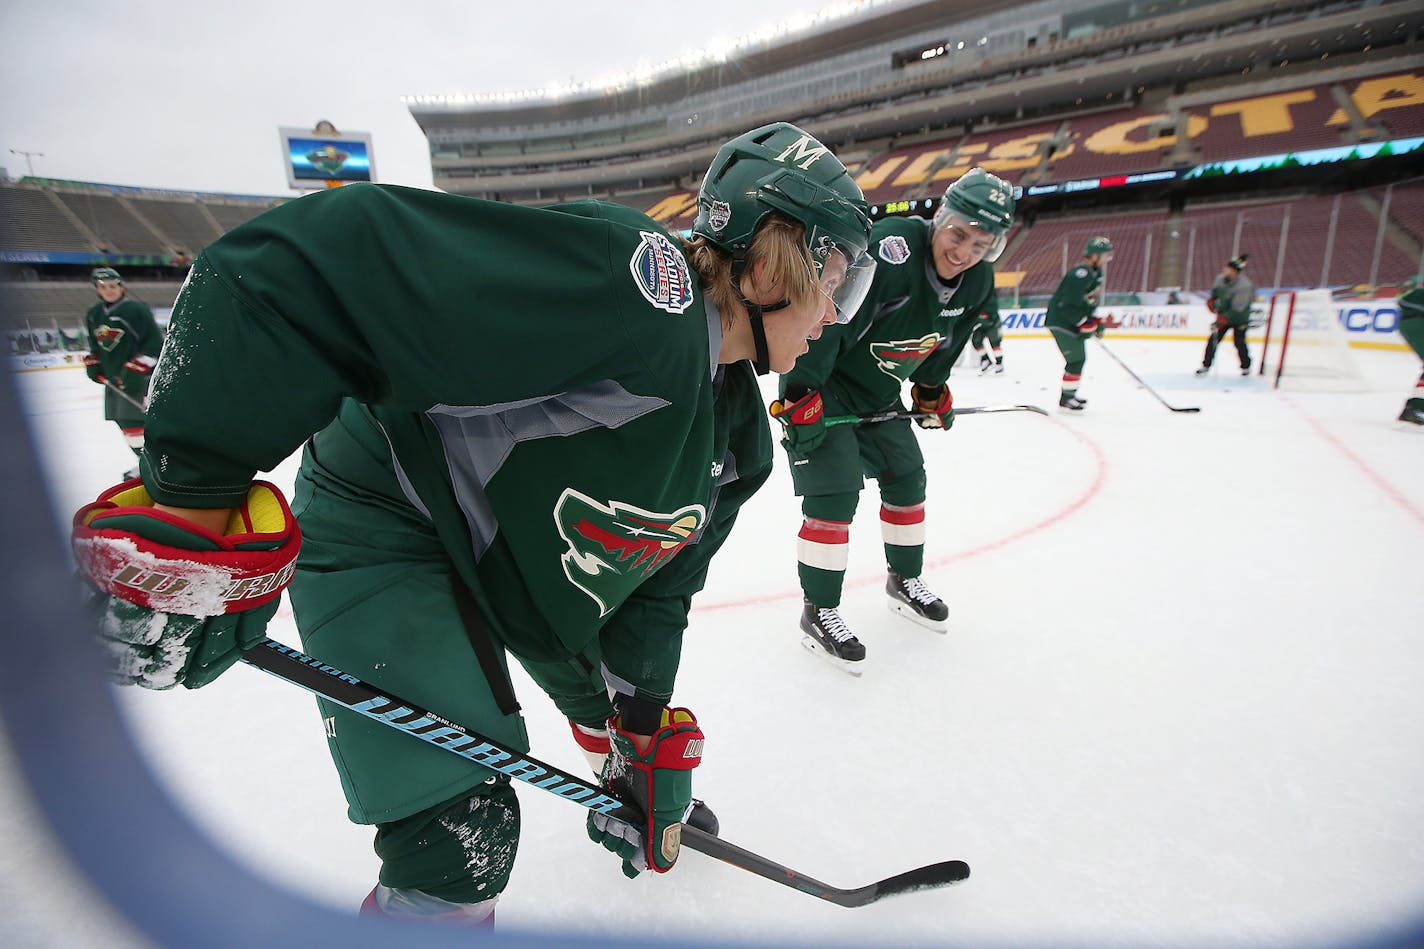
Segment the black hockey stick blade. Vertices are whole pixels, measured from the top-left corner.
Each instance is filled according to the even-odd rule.
[[[1100,349],[1105,353],[1135,380],[1138,385],[1154,397],[1158,402],[1171,411],[1177,413],[1197,413],[1201,412],[1201,407],[1177,407],[1170,404],[1129,367],[1102,342],[1100,338],[1096,340]]]
[[[834,887],[685,824],[680,835],[684,846],[781,884],[845,907],[860,907],[887,897],[924,889],[936,888],[961,882],[971,874],[968,864],[960,860],[946,861],[918,868],[860,887],[848,889]]]

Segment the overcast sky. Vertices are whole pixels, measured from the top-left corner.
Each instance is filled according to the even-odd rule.
[[[3,0],[0,9],[0,161],[12,179],[28,174],[125,185],[246,194],[289,195],[277,131],[280,126],[309,128],[326,118],[341,131],[371,132],[378,180],[430,188],[432,179],[425,139],[401,95],[513,91],[561,82],[597,80],[661,62],[837,5],[803,0],[721,0],[706,7],[628,0],[605,4],[584,2],[419,0],[324,5],[270,0],[113,3],[99,0]]]

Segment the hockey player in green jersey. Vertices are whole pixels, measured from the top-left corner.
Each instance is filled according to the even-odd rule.
[[[625,874],[672,869],[704,737],[694,714],[670,704],[690,602],[742,505],[770,473],[773,446],[755,372],[788,371],[812,339],[869,287],[868,218],[862,193],[830,150],[796,127],[780,122],[740,136],[719,150],[702,184],[692,239],[683,242],[643,213],[591,200],[539,210],[414,189],[361,184],[298,198],[237,227],[204,251],[176,303],[167,346],[156,371],[141,480],[118,485],[76,514],[73,545],[80,571],[100,592],[101,626],[117,680],[157,689],[208,684],[260,639],[286,582],[303,648],[311,655],[523,751],[529,746],[506,666],[512,654],[563,712],[610,793],[628,803],[620,821],[589,814],[588,836],[622,857]],[[485,925],[510,875],[519,837],[519,806],[508,778],[319,700],[352,821],[375,825],[380,874],[362,913]],[[291,511],[275,486],[253,480],[306,442]]]
[[[1404,293],[1399,297],[1400,317],[1399,332],[1419,358],[1424,359],[1424,287],[1419,286],[1419,279],[1417,275],[1410,279],[1404,288]],[[1399,421],[1424,427],[1424,370],[1421,374],[1399,417]]]
[[[971,345],[980,357],[979,367],[981,372],[1003,373],[1004,369],[1002,346],[1001,319],[996,295],[991,295],[985,302],[971,336]]]
[[[1102,267],[1113,257],[1113,248],[1109,238],[1098,236],[1087,241],[1083,260],[1065,274],[1048,303],[1045,322],[1065,360],[1059,405],[1072,411],[1082,411],[1088,401],[1077,396],[1077,392],[1086,358],[1086,340],[1093,335],[1101,336],[1105,325],[1095,314],[1102,282]]]
[[[104,401],[105,418],[115,422],[136,458],[144,448],[145,412],[143,406],[148,393],[150,376],[161,351],[162,334],[148,305],[130,296],[121,275],[110,266],[93,269],[91,277],[98,299],[85,313],[85,322],[89,347],[83,361],[89,378],[105,386]],[[136,468],[125,477],[137,477]]]
[[[783,425],[783,443],[789,455],[795,493],[802,498],[803,521],[798,540],[798,571],[804,599],[800,625],[809,648],[818,648],[853,672],[867,651],[838,613],[848,556],[849,529],[866,476],[877,479],[881,498],[880,521],[888,570],[886,590],[891,609],[942,633],[949,610],[921,579],[924,558],[926,479],[923,456],[907,419],[862,426],[826,426],[824,416],[863,415],[902,407],[902,386],[907,380],[920,427],[947,431],[955,419],[947,378],[994,290],[993,262],[1002,252],[1015,210],[1011,186],[976,167],[948,186],[932,222],[918,217],[888,217],[873,225],[870,243],[877,267],[870,293],[849,324],[830,327],[780,380],[779,397],[770,410]]]
[[[1246,339],[1251,313],[1251,307],[1256,295],[1255,285],[1244,273],[1249,254],[1242,253],[1226,263],[1214,283],[1207,301],[1207,307],[1216,317],[1205,349],[1202,364],[1196,371],[1196,375],[1204,375],[1210,371],[1219,344],[1231,331],[1238,356],[1242,377],[1250,374],[1251,360]]]

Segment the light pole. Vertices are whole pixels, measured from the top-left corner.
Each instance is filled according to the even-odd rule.
[[[43,153],[12,149],[8,150],[13,154],[19,155],[25,158],[27,166],[27,176],[33,177],[32,157],[45,157]]]

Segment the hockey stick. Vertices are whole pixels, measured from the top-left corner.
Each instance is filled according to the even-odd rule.
[[[1197,413],[1201,411],[1200,407],[1178,407],[1170,405],[1154,390],[1148,385],[1105,345],[1100,338],[1096,338],[1099,347],[1125,371],[1143,388],[1147,391],[1162,404],[1172,412],[1185,413]]]
[[[242,661],[370,719],[399,730],[459,756],[605,815],[624,806],[622,801],[607,795],[601,788],[505,746],[270,638],[244,651]],[[892,895],[961,882],[970,875],[968,864],[954,860],[924,866],[859,888],[841,889],[824,883],[688,825],[682,825],[681,842],[690,848],[778,883],[843,906],[859,907]]]
[[[935,413],[904,411],[899,409],[864,415],[831,416],[824,419],[825,426],[833,426],[850,424],[859,425],[879,423],[899,419],[913,419],[930,417]],[[1031,405],[1005,405],[969,406],[955,409],[955,416],[1007,412],[1026,411],[1048,416],[1048,412],[1042,408]]]
[[[119,387],[115,385],[106,378],[101,379],[104,386],[135,407],[142,411],[146,412],[146,406],[141,402],[128,395]]]

